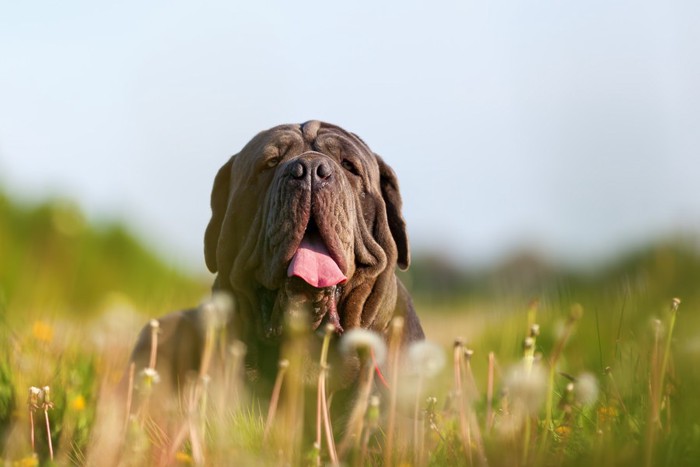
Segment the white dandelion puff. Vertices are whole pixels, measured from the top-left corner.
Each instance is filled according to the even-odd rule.
[[[385,360],[387,351],[385,341],[376,333],[363,329],[355,328],[343,334],[340,344],[340,350],[345,354],[350,354],[353,352],[358,352],[369,351],[373,352],[375,364],[380,366]]]
[[[519,405],[529,413],[534,415],[539,410],[545,400],[547,385],[545,372],[539,365],[533,365],[529,370],[522,365],[516,365],[510,369],[505,378],[504,384],[513,403]]]
[[[160,382],[160,376],[158,372],[153,368],[144,368],[140,373],[140,378],[143,383],[148,387],[152,385],[152,384],[156,384]]]
[[[584,406],[590,406],[594,404],[598,398],[599,388],[597,378],[592,374],[587,372],[581,374],[576,378],[574,392],[575,398],[577,402]]]
[[[229,321],[234,309],[234,303],[230,294],[220,291],[218,291],[213,293],[210,299],[202,304],[202,308],[204,311],[204,315],[207,326],[213,329],[217,329],[222,327]]]
[[[420,341],[414,343],[409,347],[407,355],[409,368],[413,371],[425,377],[430,378],[438,374],[445,364],[446,359],[443,349],[435,343],[428,341]]]

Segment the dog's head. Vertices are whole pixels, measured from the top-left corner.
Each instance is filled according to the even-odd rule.
[[[282,125],[260,133],[220,169],[215,180],[211,198],[212,216],[205,233],[205,257],[208,268],[217,274],[215,288],[229,290],[236,298],[238,311],[262,339],[273,339],[279,335],[284,314],[303,306],[309,311],[313,329],[325,322],[331,322],[340,331],[358,326],[383,331],[391,317],[396,299],[395,265],[406,268],[410,262],[409,249],[397,179],[392,169],[357,136],[336,126],[312,120],[302,125]]]

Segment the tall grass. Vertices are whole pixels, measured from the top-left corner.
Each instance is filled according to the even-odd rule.
[[[697,237],[675,239],[641,249],[605,267],[582,274],[560,271],[519,258],[486,272],[464,273],[419,259],[403,277],[413,291],[426,332],[436,346],[400,349],[401,319],[395,319],[389,330],[387,355],[378,372],[373,368],[382,359],[352,345],[346,359],[356,359],[361,377],[357,400],[339,408],[342,401],[330,392],[330,381],[344,370],[331,365],[323,351],[340,344],[334,335],[314,336],[302,325],[290,326],[272,398],[257,398],[246,383],[245,346],[238,341],[225,348],[223,368],[203,362],[202,370],[173,401],[158,400],[159,379],[153,357],[147,368],[128,367],[128,355],[140,326],[152,316],[189,305],[209,288],[210,279],[196,280],[167,266],[119,225],[91,225],[74,206],[60,201],[22,207],[0,193],[0,316],[0,455],[6,465],[57,465],[162,465],[166,464],[247,465],[623,465],[700,465],[700,319],[697,312],[700,301],[700,256]]]
[[[455,332],[470,334],[470,324],[485,318],[489,323],[467,341],[445,334],[430,336],[440,344],[419,344],[403,350],[396,344],[402,323],[396,321],[384,364],[372,360],[372,353],[354,343],[347,358],[358,358],[361,377],[357,400],[339,412],[351,415],[332,419],[333,396],[325,382],[338,369],[328,366],[327,347],[340,344],[331,331],[318,338],[293,325],[283,349],[283,360],[271,402],[245,393],[241,344],[229,354],[226,384],[209,371],[210,352],[206,352],[201,372],[170,410],[148,400],[143,368],[133,370],[134,408],[130,398],[117,397],[116,384],[128,370],[126,359],[135,331],[96,340],[90,331],[76,322],[54,321],[28,324],[25,328],[3,328],[0,397],[3,441],[2,458],[10,465],[33,465],[52,461],[60,465],[234,465],[601,465],[690,465],[700,459],[700,423],[687,410],[694,410],[692,390],[682,385],[698,381],[692,369],[697,350],[679,348],[675,327],[684,325],[685,315],[679,299],[669,299],[665,309],[639,311],[618,330],[619,320],[599,320],[576,302],[555,305],[546,298],[538,305],[484,315],[439,314],[434,320],[453,320]],[[322,351],[317,355],[310,354],[308,341],[318,340]],[[431,330],[431,313],[425,312],[426,329]],[[158,386],[158,377],[150,374],[148,385]],[[314,366],[317,377],[302,376]],[[372,375],[378,370],[387,386]],[[640,324],[656,315],[650,326]],[[450,357],[449,366],[439,362]]]

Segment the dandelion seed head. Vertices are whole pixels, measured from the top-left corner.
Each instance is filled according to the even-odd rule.
[[[409,367],[415,372],[424,377],[430,378],[438,374],[445,364],[445,355],[443,349],[435,343],[428,341],[420,341],[414,343],[409,347],[407,355]]]
[[[229,351],[232,356],[236,358],[240,358],[244,357],[247,352],[247,346],[242,341],[236,340],[229,346]]]
[[[144,368],[140,373],[140,379],[147,385],[160,383],[160,376],[158,372],[153,368]]]
[[[377,333],[363,329],[355,328],[343,334],[340,344],[340,351],[346,355],[355,352],[372,351],[374,354],[375,363],[380,366],[385,360],[387,351],[385,342]]]
[[[513,404],[518,404],[530,414],[534,414],[539,410],[545,399],[547,385],[545,372],[540,366],[536,365],[532,366],[529,370],[523,365],[516,365],[509,370],[505,378],[505,388]]]
[[[597,401],[599,390],[598,381],[594,375],[586,372],[579,375],[576,379],[574,391],[576,401],[584,406],[591,406]]]
[[[672,300],[672,307],[673,311],[677,311],[678,308],[681,302],[681,301],[679,298],[675,297]]]
[[[659,319],[656,318],[652,319],[650,324],[653,333],[658,333],[660,334],[664,332],[664,327],[662,321]]]
[[[41,396],[42,392],[41,389],[33,386],[29,388],[29,394],[27,403],[32,410],[36,408],[39,404],[39,400]]]
[[[213,293],[210,299],[202,304],[202,307],[207,326],[217,329],[223,326],[229,321],[230,317],[233,312],[234,304],[232,297],[227,292],[218,291]]]
[[[581,319],[584,311],[582,305],[581,305],[577,303],[572,306],[570,314],[570,320],[575,321],[577,321]]]

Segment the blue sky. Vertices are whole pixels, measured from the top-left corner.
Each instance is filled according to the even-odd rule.
[[[58,194],[76,199],[92,218],[119,218],[173,261],[202,269],[202,235],[209,217],[208,199],[215,170],[260,130],[279,124],[321,118],[358,133],[395,168],[400,178],[413,250],[435,250],[467,264],[483,264],[522,247],[533,247],[557,259],[579,261],[604,257],[677,230],[700,229],[700,86],[700,6],[697,2],[593,1],[283,2],[124,2],[102,7],[95,2],[5,2],[0,11],[0,184],[17,196],[32,199]]]

